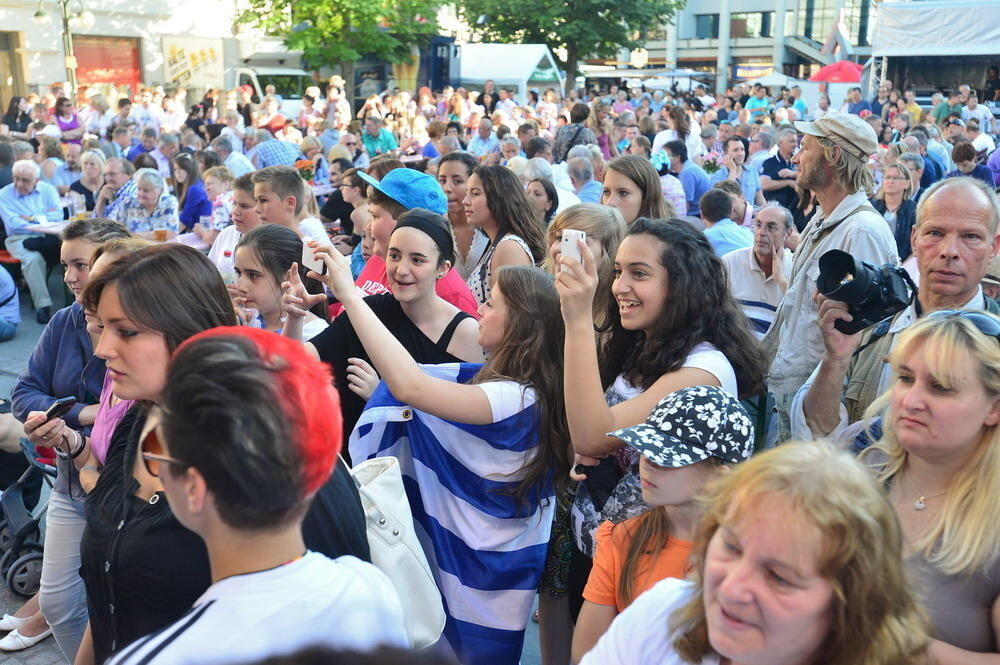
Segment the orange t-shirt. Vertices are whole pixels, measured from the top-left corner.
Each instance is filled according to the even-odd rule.
[[[630,604],[618,595],[618,588],[621,574],[640,515],[617,525],[607,521],[600,525],[595,534],[596,549],[592,569],[582,596],[587,600],[597,604],[609,606],[614,605],[620,613]],[[654,555],[646,554],[641,557],[633,587],[633,599],[665,578],[684,578],[689,569],[688,559],[693,547],[693,542],[670,538],[665,548]]]

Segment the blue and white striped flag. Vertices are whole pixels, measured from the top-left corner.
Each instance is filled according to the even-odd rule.
[[[508,418],[489,425],[470,425],[444,420],[407,406],[394,398],[383,382],[375,391],[350,438],[349,449],[354,462],[382,456],[397,456],[419,536],[443,597],[447,618],[444,634],[462,665],[517,665],[521,654],[525,630],[544,565],[555,505],[551,482],[531,493],[521,502],[511,493],[523,475],[519,472],[531,459],[538,442],[538,420],[534,403]],[[438,378],[464,383],[471,379],[482,365],[464,364],[425,365],[421,369]]]

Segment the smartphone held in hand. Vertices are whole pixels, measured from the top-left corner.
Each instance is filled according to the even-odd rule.
[[[586,232],[573,229],[563,229],[560,250],[562,256],[571,258],[577,262],[582,263],[582,256],[579,244],[579,241],[586,242]],[[560,266],[560,271],[564,271],[566,266]]]
[[[57,418],[61,418],[69,412],[78,401],[73,395],[69,397],[63,398],[57,400],[47,409],[45,422],[49,422]]]

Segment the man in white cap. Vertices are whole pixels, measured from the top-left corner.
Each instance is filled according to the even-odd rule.
[[[785,441],[790,434],[789,409],[795,393],[805,382],[821,359],[825,348],[818,322],[818,309],[814,300],[820,257],[829,250],[839,249],[876,266],[898,263],[896,245],[888,225],[867,200],[875,185],[867,166],[868,158],[878,150],[877,136],[871,126],[857,116],[843,113],[832,113],[812,122],[797,121],[794,127],[804,135],[800,150],[791,158],[799,170],[798,185],[813,195],[818,207],[803,232],[794,259],[787,291],[764,342],[773,356],[768,386],[776,401],[779,427],[779,441]]]

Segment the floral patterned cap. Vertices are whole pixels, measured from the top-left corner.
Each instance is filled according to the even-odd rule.
[[[715,386],[695,386],[679,390],[661,399],[644,423],[611,432],[608,436],[618,438],[637,450],[650,461],[660,466],[678,468],[715,457],[729,464],[736,464],[749,458],[753,452],[754,428],[746,409],[730,394]]]

